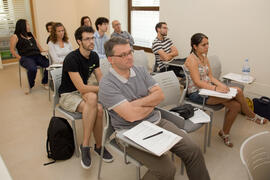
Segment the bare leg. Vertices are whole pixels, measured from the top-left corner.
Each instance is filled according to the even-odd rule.
[[[249,118],[251,118],[249,119],[255,118],[255,113],[249,108],[244,96],[243,92],[240,88],[236,87],[233,88],[235,88],[239,91],[238,92],[235,98],[241,105],[241,109],[244,114]],[[259,119],[254,120],[256,121],[256,123],[260,124],[260,121],[262,120]],[[264,125],[267,121],[267,119],[264,118],[263,123]]]
[[[89,146],[89,143],[94,124],[96,120],[97,112],[97,96],[95,93],[91,93],[91,92],[83,95],[84,102],[83,100],[79,105],[77,109],[78,112],[82,112],[83,128],[83,142],[82,144],[85,148],[85,146]]]
[[[103,109],[101,105],[102,104],[97,104],[98,109],[96,119],[94,126],[93,132],[94,134],[96,145],[97,148],[100,148],[101,146],[102,140],[103,124]]]

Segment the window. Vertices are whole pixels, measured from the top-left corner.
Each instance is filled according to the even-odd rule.
[[[128,5],[128,29],[132,36],[133,36],[135,43],[134,49],[143,49],[148,52],[152,52],[151,47],[152,47],[152,43],[156,36],[155,26],[159,21],[159,7],[160,3],[159,0],[129,0]]]
[[[32,23],[31,12],[30,10],[32,6],[32,0],[0,0],[0,51],[2,58],[3,59],[7,59],[12,58],[12,56],[9,50],[9,42],[10,36],[14,33],[15,29],[16,21],[19,19],[27,19],[31,27],[33,33],[35,34],[35,29],[33,29]]]

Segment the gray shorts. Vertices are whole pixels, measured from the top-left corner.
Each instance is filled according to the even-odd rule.
[[[82,98],[80,93],[78,92],[80,91],[72,91],[74,92],[66,93],[61,94],[61,96],[59,101],[59,105],[64,109],[67,111],[72,112],[76,112],[78,106],[83,99]]]

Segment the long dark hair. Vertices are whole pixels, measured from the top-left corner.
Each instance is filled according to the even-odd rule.
[[[83,16],[81,19],[81,26],[84,26],[84,21],[85,19],[89,19],[89,20],[91,24],[92,27],[92,22],[89,16]]]
[[[57,27],[63,27],[64,29],[64,34],[63,41],[67,43],[68,42],[68,38],[65,27],[64,27],[62,23],[57,22],[55,23],[54,23],[51,31],[50,40],[54,43],[58,42],[57,41],[57,36],[56,31]]]
[[[29,36],[29,34],[26,29],[26,20],[24,19],[19,19],[16,23],[16,25],[14,35],[15,33],[18,37],[22,35],[25,37]]]
[[[194,34],[191,38],[191,52],[189,53],[195,53],[196,54],[195,50],[193,46],[195,45],[198,46],[201,42],[203,39],[204,38],[208,39],[208,37],[202,33],[198,33]]]

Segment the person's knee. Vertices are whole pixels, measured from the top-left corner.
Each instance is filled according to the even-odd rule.
[[[237,87],[236,86],[237,92],[237,94],[241,95],[242,97],[243,95],[243,90],[241,88]]]
[[[37,66],[30,66],[27,70],[31,73],[36,73],[37,71]]]
[[[97,94],[92,92],[90,92],[85,94],[84,93],[84,98],[85,102],[89,105],[96,105],[97,103]]]
[[[98,104],[98,115],[101,116],[103,115],[103,108],[101,104]]]

